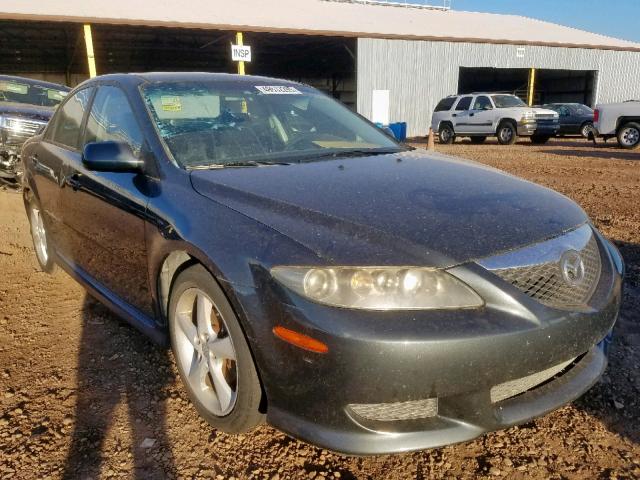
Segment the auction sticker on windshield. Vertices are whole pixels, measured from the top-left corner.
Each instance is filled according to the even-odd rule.
[[[181,111],[182,107],[180,98],[176,96],[161,96],[161,100],[162,110],[167,111],[175,111],[173,112]]]
[[[256,86],[255,88],[261,92],[265,94],[302,94],[299,90],[294,87],[288,86]]]

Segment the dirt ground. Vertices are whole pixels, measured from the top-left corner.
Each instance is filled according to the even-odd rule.
[[[522,426],[489,434],[469,443],[428,451],[400,455],[357,458],[337,455],[290,438],[267,425],[243,436],[231,436],[215,431],[197,416],[179,383],[171,354],[152,345],[146,338],[85,295],[81,287],[59,270],[53,277],[38,271],[20,195],[0,186],[0,478],[188,478],[241,479],[336,478],[349,479],[462,478],[609,479],[640,478],[640,162],[640,152],[628,152],[604,146],[594,149],[585,142],[556,140],[541,148],[524,141],[510,148],[490,143],[478,147],[462,141],[452,146],[436,146],[439,151],[474,159],[561,191],[581,204],[604,234],[619,246],[627,262],[626,295],[611,354],[610,365],[602,381],[577,402]]]

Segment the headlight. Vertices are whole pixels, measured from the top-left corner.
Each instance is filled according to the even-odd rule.
[[[536,116],[534,111],[527,111],[523,113],[521,120],[522,123],[529,123],[535,121]]]
[[[445,271],[418,267],[334,267],[326,268],[304,267],[287,267],[281,266],[272,268],[271,273],[275,279],[298,294],[318,303],[345,308],[373,310],[405,310],[471,308],[483,306],[484,302],[470,287]]]

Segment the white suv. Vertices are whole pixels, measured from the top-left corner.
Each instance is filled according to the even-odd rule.
[[[507,94],[485,93],[470,94],[449,96],[440,101],[436,107],[432,119],[432,127],[434,132],[438,132],[440,143],[450,144],[459,136],[470,137],[473,143],[483,143],[488,136],[496,136],[500,144],[507,145],[515,143],[518,136],[529,136],[533,143],[544,144],[552,137],[556,135],[559,129],[559,114],[551,110],[528,107],[518,96]]]

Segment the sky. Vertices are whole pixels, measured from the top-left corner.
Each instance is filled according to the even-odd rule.
[[[523,15],[610,36],[640,43],[640,0],[451,0],[453,10],[479,11],[486,12]],[[431,0],[431,4],[436,5],[442,4],[442,0]],[[422,3],[421,0],[415,0],[415,3]]]

